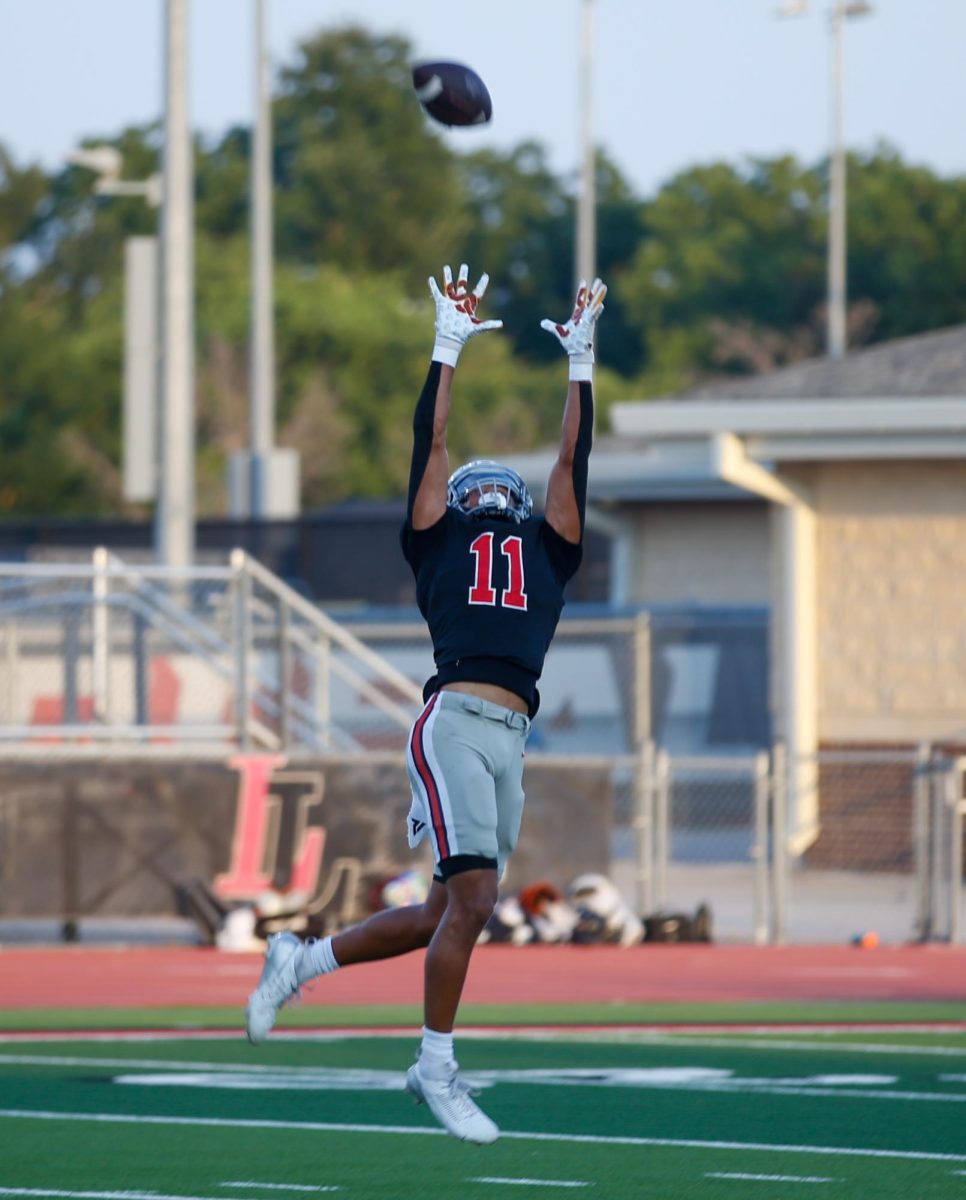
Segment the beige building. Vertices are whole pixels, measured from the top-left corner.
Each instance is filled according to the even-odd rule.
[[[767,375],[737,380],[664,400],[619,403],[611,410],[612,432],[597,439],[589,481],[594,520],[606,527],[613,537],[612,599],[618,603],[768,604],[772,615],[771,708],[776,736],[786,742],[792,762],[805,760],[820,748],[966,741],[966,328],[960,327],[857,351],[838,362],[815,360]],[[793,807],[793,845],[808,846],[818,824],[816,791],[790,780],[800,799]],[[533,462],[520,466],[538,479],[546,470]]]

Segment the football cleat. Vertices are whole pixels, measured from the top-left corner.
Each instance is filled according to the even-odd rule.
[[[518,523],[529,519],[533,507],[532,498],[524,481],[516,471],[492,460],[474,460],[458,468],[449,478],[447,490],[447,505],[475,518],[502,518]]]
[[[296,970],[303,948],[302,942],[291,932],[282,932],[269,937],[261,976],[258,985],[249,998],[246,1011],[246,1028],[249,1041],[256,1045],[264,1041],[275,1023],[278,1011],[283,1004],[299,995],[299,987]]]
[[[499,1130],[495,1123],[483,1113],[473,1100],[470,1088],[459,1077],[455,1066],[445,1077],[438,1079],[430,1078],[421,1068],[418,1059],[406,1074],[406,1090],[413,1095],[417,1103],[424,1103],[444,1128],[454,1137],[460,1140],[482,1145],[492,1143],[499,1137]]]

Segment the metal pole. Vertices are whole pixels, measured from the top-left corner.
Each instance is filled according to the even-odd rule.
[[[166,0],[165,110],[163,166],[163,200],[161,225],[162,289],[161,318],[160,493],[156,513],[155,544],[159,560],[169,566],[190,566],[194,551],[194,308],[193,283],[193,155],[188,113],[188,0]]]
[[[158,238],[152,236],[127,238],[125,242],[124,328],[125,334],[123,394],[123,494],[125,499],[136,501],[156,500],[158,493],[158,419]]]
[[[251,166],[252,240],[251,267],[250,436],[250,514],[258,519],[268,517],[268,493],[266,476],[273,447],[275,418],[273,309],[272,180],[271,175],[272,141],[269,57],[266,42],[266,0],[255,0],[255,119]]]
[[[653,912],[653,800],[655,793],[654,758],[655,748],[653,742],[646,741],[638,745],[634,775],[635,809],[633,822],[635,829],[635,901],[638,913],[645,917]]]
[[[279,596],[278,603],[278,685],[279,707],[279,734],[283,751],[288,748],[292,737],[290,691],[292,676],[292,657],[291,624],[289,609],[283,598]]]
[[[954,761],[944,757],[941,761],[942,771],[933,775],[932,780],[929,829],[930,903],[930,940],[945,936],[949,929],[940,929],[941,921],[939,914],[944,913],[948,899],[948,886],[943,872],[948,864],[946,838],[947,798],[951,790],[950,776],[954,769]]]
[[[777,946],[785,943],[787,932],[787,870],[786,819],[788,798],[788,756],[785,746],[780,743],[774,746],[772,756],[772,903],[771,942]]]
[[[950,833],[950,903],[949,940],[952,945],[959,945],[962,939],[963,842],[964,812],[966,805],[964,798],[964,782],[966,778],[966,758],[960,756],[952,765],[950,789]]]
[[[135,725],[142,727],[150,725],[149,698],[149,660],[148,625],[144,616],[132,609],[132,653]]]
[[[635,750],[651,738],[653,720],[651,707],[652,647],[650,617],[647,612],[638,612],[634,619],[632,636],[633,670],[632,687],[633,739]]]
[[[580,153],[581,169],[577,211],[576,284],[583,280],[590,284],[596,275],[596,168],[593,129],[593,75],[595,36],[594,8],[596,0],[583,0],[580,47],[581,68],[580,105]]]
[[[658,751],[656,762],[655,797],[654,805],[655,843],[654,858],[655,902],[658,910],[664,909],[667,904],[668,894],[667,880],[670,855],[670,835],[671,765],[670,757],[667,750]]]
[[[767,850],[768,836],[769,800],[771,788],[768,754],[761,751],[755,758],[754,777],[755,819],[754,842],[751,853],[754,864],[755,889],[754,893],[753,938],[756,945],[765,945],[768,939],[768,901],[769,867]]]
[[[827,354],[832,359],[841,359],[846,351],[846,168],[843,135],[844,25],[847,14],[844,0],[836,0],[831,13],[831,142],[828,215],[827,300]]]
[[[18,625],[14,619],[6,619],[0,631],[3,648],[2,658],[4,670],[0,677],[6,685],[0,690],[0,718],[6,723],[14,724],[18,719],[20,710],[19,697],[20,672],[19,667],[19,648]]]
[[[234,596],[235,713],[239,748],[248,751],[251,741],[250,727],[251,691],[251,642],[252,638],[251,615],[251,578],[248,572],[245,553],[237,550],[231,554],[231,566],[234,572],[232,584]]]
[[[930,769],[931,748],[928,743],[920,743],[917,749],[916,761],[913,772],[913,845],[916,894],[916,913],[914,929],[914,936],[917,941],[925,942],[930,939],[932,931],[932,882],[930,845],[930,806],[932,773]]]
[[[92,623],[92,685],[95,719],[103,724],[111,724],[110,681],[109,610],[108,606],[110,583],[107,569],[109,558],[107,549],[100,547],[94,550],[93,559],[94,570],[92,589],[94,599]]]

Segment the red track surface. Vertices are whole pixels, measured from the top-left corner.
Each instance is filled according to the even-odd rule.
[[[623,949],[611,947],[481,947],[473,957],[464,997],[466,1003],[561,1002],[640,1003],[785,1001],[963,1001],[966,1006],[966,949],[937,946],[895,947],[865,950],[848,947],[809,947],[765,948],[681,945]],[[0,1009],[203,1005],[242,1006],[259,976],[261,957],[203,949],[165,948],[0,948]],[[348,968],[311,985],[302,995],[305,1005],[417,1004],[421,998],[423,953],[394,960]]]

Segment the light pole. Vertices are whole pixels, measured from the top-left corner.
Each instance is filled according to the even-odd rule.
[[[265,0],[255,0],[255,99],[256,107],[251,166],[252,224],[251,273],[250,426],[250,510],[253,517],[265,517],[267,510],[265,466],[273,446],[275,413],[273,304],[272,185],[271,175],[272,139],[269,64],[265,41]]]
[[[830,143],[827,250],[827,300],[826,345],[828,358],[840,360],[847,351],[846,180],[846,160],[844,144],[844,26],[848,19],[872,13],[872,6],[865,0],[834,0],[830,13],[831,57],[830,84]],[[779,12],[783,16],[804,15],[808,9],[808,0],[789,0]]]
[[[189,566],[193,560],[195,513],[194,305],[193,162],[188,107],[188,0],[165,0],[165,91],[161,244],[161,338],[159,438],[160,460],[159,497],[155,512],[155,545],[159,560],[166,566]]]
[[[295,517],[299,509],[299,463],[297,450],[275,447],[275,362],[273,266],[272,119],[269,57],[266,34],[266,0],[254,0],[255,65],[254,112],[250,173],[251,233],[249,391],[249,448],[233,455],[229,463],[228,489],[231,515],[259,519]]]
[[[589,285],[596,275],[596,166],[593,127],[593,75],[595,40],[595,0],[581,0],[580,69],[580,177],[578,197],[576,230],[575,285],[583,278]]]
[[[844,143],[844,26],[847,19],[871,13],[871,6],[864,0],[836,0],[830,15],[831,44],[831,145],[829,191],[827,284],[828,301],[827,328],[827,353],[831,359],[841,359],[847,351],[846,200],[846,163]]]
[[[123,496],[128,501],[149,501],[157,496],[158,466],[157,462],[158,318],[157,276],[158,240],[156,236],[135,236],[125,238],[123,424]],[[93,193],[104,196],[142,196],[153,209],[161,204],[161,179],[157,173],[142,181],[121,180],[120,176],[123,160],[120,151],[108,144],[80,149],[67,156],[70,163],[97,172]]]

